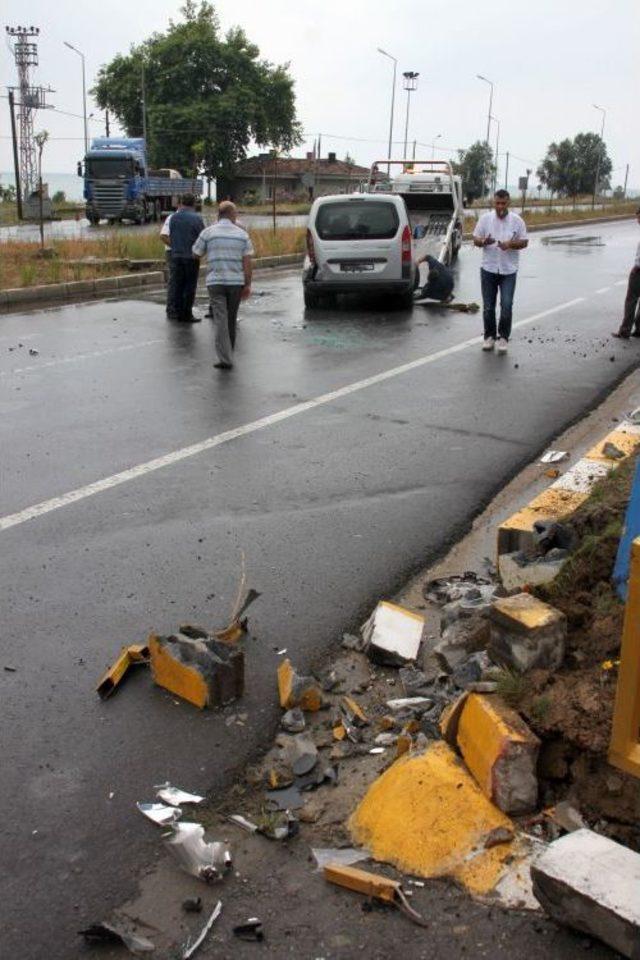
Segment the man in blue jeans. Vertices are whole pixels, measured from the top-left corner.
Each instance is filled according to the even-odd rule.
[[[482,349],[489,352],[497,345],[498,353],[506,354],[512,326],[512,310],[520,250],[528,246],[526,226],[522,218],[509,210],[510,195],[507,190],[501,189],[494,194],[494,211],[483,214],[479,219],[473,234],[474,245],[483,249],[481,272],[481,284],[483,304],[484,338]],[[500,321],[496,328],[496,306],[498,291],[500,291]]]

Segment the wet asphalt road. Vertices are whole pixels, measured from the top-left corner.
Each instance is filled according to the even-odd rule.
[[[362,303],[304,314],[298,273],[256,278],[254,298],[244,308],[234,373],[213,371],[212,333],[207,322],[183,329],[167,324],[161,305],[146,301],[100,302],[0,317],[1,517],[14,516],[15,524],[0,532],[2,758],[1,845],[0,914],[6,956],[55,959],[77,956],[76,928],[101,917],[133,890],[138,872],[158,854],[133,803],[152,799],[152,785],[167,779],[193,791],[219,791],[270,736],[276,724],[275,650],[284,647],[301,669],[321,658],[370,607],[455,538],[499,487],[639,362],[640,342],[613,342],[607,335],[617,326],[638,229],[634,222],[575,229],[576,236],[600,236],[595,243],[546,244],[551,234],[537,234],[523,255],[516,296],[516,322],[546,314],[516,329],[509,356],[486,355],[468,341],[481,331],[480,317],[414,308],[412,313],[391,312]],[[107,703],[94,694],[95,681],[123,644],[143,641],[151,628],[166,633],[185,621],[223,626],[235,595],[243,550],[249,583],[264,594],[250,613],[255,636],[247,645],[247,692],[242,702],[220,714],[197,711],[152,686],[149,675],[141,670]],[[139,465],[136,477],[61,507],[56,499],[33,520],[22,511]],[[151,471],[152,460],[250,423],[246,434]],[[457,267],[460,298],[478,299],[477,252],[465,247]],[[363,386],[363,379],[398,368],[385,379]],[[246,714],[244,725],[226,723],[229,714]],[[259,419],[281,412],[282,419],[255,426]],[[353,392],[325,396],[351,384]]]

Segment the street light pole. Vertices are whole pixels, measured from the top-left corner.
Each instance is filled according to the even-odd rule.
[[[492,81],[482,75],[476,75],[478,79],[489,84],[490,88],[489,105],[488,109],[487,122],[486,145],[488,149],[489,147],[490,125],[491,119],[493,95],[494,85]],[[483,175],[481,189],[481,199],[483,199],[485,194],[486,170],[486,156],[483,162]]]
[[[409,117],[410,107],[410,96],[417,88],[417,80],[419,76],[419,72],[408,71],[403,72],[404,83],[403,81],[404,88],[407,92],[407,98],[406,117],[404,143],[404,149],[403,158],[407,158],[408,140]]]
[[[443,136],[440,132],[433,140],[431,146],[432,151],[432,155],[431,159],[433,160],[435,155],[435,142]]]
[[[397,59],[381,48],[377,48],[378,52],[393,61],[393,79],[391,103],[389,132],[388,159],[390,160],[392,155],[393,137],[394,110],[395,104],[396,75],[397,69]],[[388,173],[390,173],[390,164],[388,164]]]
[[[496,125],[496,135],[495,158],[495,167],[493,179],[493,188],[495,192],[497,186],[499,162],[499,151],[500,129],[500,123],[497,117],[493,116],[492,118]]]
[[[592,208],[594,210],[599,183],[601,161],[604,149],[604,133],[606,114],[606,110],[594,103],[593,106],[596,110],[600,111],[602,115],[601,132],[600,136],[602,142],[598,151],[594,188],[592,200]]]
[[[64,45],[80,56],[82,64],[82,80],[83,102],[84,139],[85,155],[88,150],[88,136],[87,113],[86,90],[85,57],[83,53],[67,41],[63,41]]]

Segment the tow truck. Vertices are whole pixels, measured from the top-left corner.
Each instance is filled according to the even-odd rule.
[[[435,160],[377,160],[372,164],[369,179],[364,188],[365,192],[399,194],[404,200],[411,224],[414,260],[418,260],[429,254],[448,266],[455,261],[462,243],[464,208],[461,177],[455,173],[449,161]],[[392,176],[389,169],[394,166],[401,166],[401,171]],[[387,168],[386,176],[381,170]]]

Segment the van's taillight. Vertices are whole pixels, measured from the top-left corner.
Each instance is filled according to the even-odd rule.
[[[403,264],[410,263],[412,259],[411,242],[411,233],[410,228],[407,224],[402,232],[401,245],[402,256],[401,257]]]
[[[316,263],[312,232],[307,228],[306,235],[306,242],[307,252],[310,260],[312,264]]]

